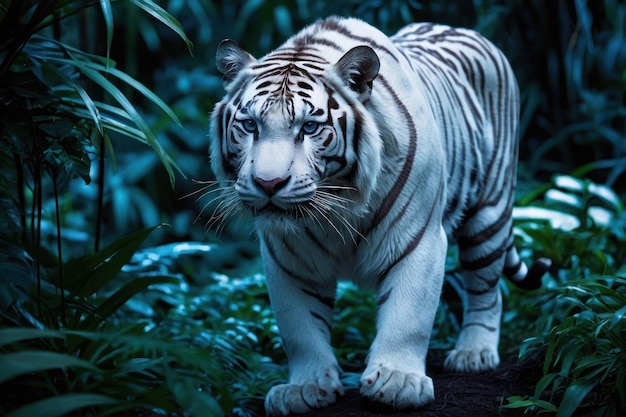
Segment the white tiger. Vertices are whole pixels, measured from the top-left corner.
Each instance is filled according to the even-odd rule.
[[[511,68],[500,51],[474,31],[433,24],[411,24],[390,37],[360,20],[332,17],[310,25],[258,61],[231,40],[222,41],[217,52],[217,66],[224,76],[227,94],[211,113],[211,165],[222,188],[222,199],[215,216],[225,216],[248,209],[255,218],[271,301],[291,368],[288,383],[272,387],[264,403],[268,416],[283,416],[329,405],[344,391],[330,339],[337,280],[349,279],[378,291],[377,334],[371,346],[360,388],[362,396],[401,409],[419,407],[434,399],[433,382],[425,373],[425,358],[442,285],[448,237],[456,239],[465,276],[461,287],[465,303],[462,332],[444,364],[450,370],[472,372],[497,367],[501,304],[498,282],[501,273],[528,286],[538,286],[544,263],[531,275],[513,245],[511,216],[517,163],[518,88]]]

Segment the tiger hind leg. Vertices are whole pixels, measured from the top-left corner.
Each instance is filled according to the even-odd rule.
[[[505,216],[501,220],[484,229],[472,229],[472,223],[467,223],[457,237],[460,250],[460,258],[463,269],[463,278],[461,282],[453,279],[451,282],[463,299],[464,308],[462,329],[454,350],[449,352],[444,365],[447,370],[459,372],[478,372],[495,368],[499,363],[498,346],[502,308],[501,293],[499,289],[499,280],[501,273],[521,289],[532,290],[540,288],[542,276],[551,267],[551,260],[546,258],[538,258],[530,268],[521,260],[514,245],[512,230],[512,221]]]
[[[509,245],[512,240],[510,216],[502,215],[502,207],[493,206],[485,207],[465,222],[455,236],[459,247],[459,256],[463,271],[461,280],[452,282],[463,300],[463,322],[460,334],[454,349],[448,353],[444,366],[448,370],[458,372],[480,372],[497,367],[500,361],[498,351],[502,305],[502,300],[499,284],[500,276],[505,266]]]

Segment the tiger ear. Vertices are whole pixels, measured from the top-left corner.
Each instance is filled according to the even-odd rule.
[[[223,78],[227,83],[233,80],[239,73],[243,69],[255,61],[254,57],[244,50],[236,41],[229,39],[224,39],[219,43],[216,53],[216,65],[218,70],[223,74]]]
[[[353,48],[343,55],[334,66],[335,69],[340,76],[351,89],[359,93],[359,100],[364,103],[370,96],[372,87],[372,83],[378,74],[380,63],[378,56],[370,46],[361,45]]]

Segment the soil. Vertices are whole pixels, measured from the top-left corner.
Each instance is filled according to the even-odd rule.
[[[429,358],[428,374],[434,380],[435,401],[418,410],[401,412],[364,400],[356,390],[350,390],[334,404],[321,410],[300,415],[300,417],[427,417],[480,417],[505,416],[516,417],[525,415],[522,409],[502,409],[501,406],[507,404],[506,398],[515,395],[530,395],[541,376],[541,367],[535,363],[517,364],[513,362],[504,362],[496,370],[475,374],[446,373],[443,368],[443,360]]]

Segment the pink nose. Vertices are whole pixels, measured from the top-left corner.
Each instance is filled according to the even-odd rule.
[[[259,177],[254,178],[255,183],[269,196],[273,196],[275,194],[289,182],[290,176],[286,178],[282,178],[278,177],[271,180],[266,180]]]

